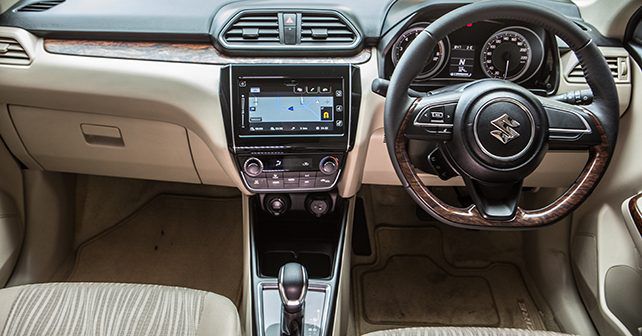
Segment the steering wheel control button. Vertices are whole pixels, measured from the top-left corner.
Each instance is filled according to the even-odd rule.
[[[447,140],[451,139],[453,131],[453,121],[456,105],[454,104],[448,104],[446,105],[441,105],[426,107],[417,115],[413,123],[415,127],[423,128],[430,136],[436,140]]]
[[[252,158],[247,159],[244,164],[243,169],[244,173],[251,177],[256,177],[260,175],[262,173],[263,169],[263,164],[261,160],[257,158],[252,157]]]
[[[535,122],[532,113],[525,104],[515,99],[507,98],[498,98],[490,100],[481,107],[475,116],[473,128],[475,141],[480,148],[484,155],[491,159],[491,161],[513,161],[525,155],[533,143],[535,132]]]
[[[428,156],[428,162],[434,173],[441,179],[445,181],[449,179],[458,175],[451,167],[447,162],[440,150],[436,147]]]

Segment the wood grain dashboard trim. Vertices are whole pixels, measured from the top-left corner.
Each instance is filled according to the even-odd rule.
[[[86,40],[44,39],[44,50],[53,54],[123,59],[138,60],[172,62],[222,65],[227,64],[257,64],[261,63],[270,64],[325,64],[329,63],[352,64],[364,64],[371,58],[371,51],[367,48],[352,56],[336,57],[234,57],[223,54],[210,44],[206,43],[179,43],[157,42],[145,42]]]
[[[609,161],[608,142],[605,131],[598,119],[591,115],[601,138],[601,143],[589,149],[589,158],[582,172],[571,186],[560,196],[550,204],[539,209],[529,210],[518,207],[515,217],[511,220],[501,221],[489,220],[483,217],[475,205],[464,208],[455,207],[445,203],[430,191],[423,183],[419,177],[416,169],[412,163],[408,154],[407,147],[408,141],[405,136],[405,131],[412,119],[413,111],[418,103],[418,99],[411,106],[400,126],[395,138],[395,154],[401,172],[407,183],[412,196],[421,203],[425,209],[444,220],[459,226],[469,227],[522,228],[537,227],[553,223],[563,218],[574,210],[588,197],[595,187],[603,174]]]
[[[639,194],[631,198],[628,203],[628,209],[630,213],[634,223],[637,229],[640,234],[641,237],[642,235],[642,210],[637,206],[637,202],[641,199],[642,199],[642,193]]]

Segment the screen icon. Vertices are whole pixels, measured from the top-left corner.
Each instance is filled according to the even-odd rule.
[[[320,111],[321,115],[320,119],[323,121],[329,121],[333,120],[332,109],[333,108],[329,107],[325,106],[326,107],[321,107]]]

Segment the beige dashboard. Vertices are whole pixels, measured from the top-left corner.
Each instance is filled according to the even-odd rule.
[[[0,134],[15,156],[30,169],[126,177],[213,185],[234,186],[247,193],[228,148],[219,97],[219,74],[222,64],[205,64],[62,55],[46,52],[44,41],[23,30],[0,27],[0,38],[15,39],[24,48],[30,60],[28,65],[0,65]],[[373,51],[369,57],[359,63],[363,91],[359,121],[354,149],[349,153],[338,189],[343,197],[354,195],[362,184],[399,184],[387,154],[383,138],[383,98],[368,89],[378,74],[377,52]],[[549,152],[539,169],[527,179],[526,185],[536,187],[559,187],[569,185],[578,175],[588,156],[580,152],[569,153]],[[627,109],[631,93],[630,76],[618,82],[622,113]],[[585,83],[569,81],[564,70],[559,92],[587,88]],[[433,175],[423,175],[426,185],[460,185],[460,179],[443,181]],[[626,50],[618,48],[604,48],[605,55],[620,55],[628,61]],[[573,66],[573,58],[562,55],[563,70]]]

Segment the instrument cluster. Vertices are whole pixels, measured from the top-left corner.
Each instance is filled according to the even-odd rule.
[[[550,72],[556,65],[551,53],[547,53],[547,34],[543,29],[536,27],[529,27],[515,23],[492,21],[484,21],[468,24],[452,33],[441,41],[426,61],[426,64],[421,73],[416,77],[415,84],[433,86],[439,84],[444,85],[485,78],[499,78],[548,90],[552,84],[547,82],[551,77]],[[386,75],[390,75],[401,58],[412,42],[431,22],[421,21],[408,26],[399,33],[388,46],[386,64]]]

